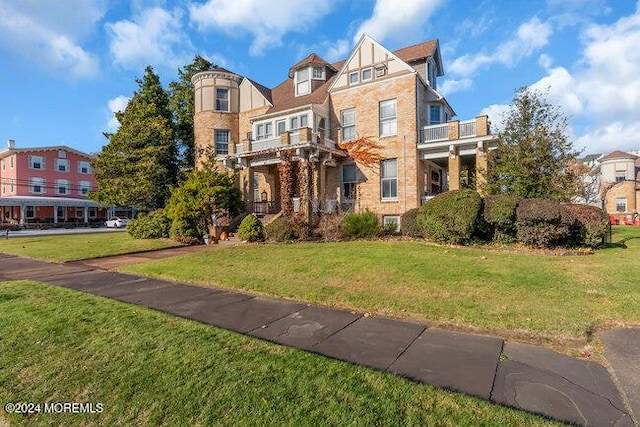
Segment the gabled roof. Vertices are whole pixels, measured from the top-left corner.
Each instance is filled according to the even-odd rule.
[[[85,157],[90,159],[95,157],[94,155],[83,152],[67,146],[60,145],[56,146],[35,147],[15,148],[7,148],[0,151],[0,159],[11,155],[15,153],[25,152],[48,151],[54,151],[63,150],[74,153],[82,157]]]
[[[273,105],[272,96],[272,91],[266,87],[248,78],[246,78],[265,98],[270,103]]]
[[[393,53],[401,59],[406,62],[411,62],[427,58],[433,56],[438,46],[438,39],[433,39],[428,41],[406,47],[393,51]]]
[[[295,97],[293,79],[291,78],[286,80],[271,91],[272,95],[273,105],[265,114],[283,111],[311,104],[323,104],[328,96],[327,89],[336,76],[332,76],[319,87],[309,94]]]
[[[289,69],[289,77],[293,77],[293,72],[298,69],[306,65],[323,65],[328,67],[334,71],[338,71],[334,67],[318,55],[316,53],[312,53]]]
[[[600,161],[605,160],[620,158],[629,159],[634,159],[632,160],[638,159],[638,156],[636,156],[632,154],[618,150],[615,151],[606,155],[600,159]]]

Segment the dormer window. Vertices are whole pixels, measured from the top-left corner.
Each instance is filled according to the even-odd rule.
[[[311,92],[310,75],[310,68],[302,68],[304,69],[297,70],[295,74],[296,96],[304,95]]]
[[[316,80],[325,80],[325,68],[323,67],[313,67],[313,79]]]

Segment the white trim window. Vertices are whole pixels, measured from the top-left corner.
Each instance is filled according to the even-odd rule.
[[[357,84],[359,81],[359,71],[349,72],[349,83],[350,85]]]
[[[227,155],[229,151],[229,141],[230,131],[222,129],[215,129],[214,132],[215,154]]]
[[[300,128],[303,128],[308,127],[308,116],[309,115],[305,114],[300,116],[299,117]]]
[[[215,111],[222,111],[226,112],[230,111],[229,108],[229,89],[225,88],[216,88],[215,101]]]
[[[356,195],[357,174],[356,167],[356,163],[342,165],[341,177],[342,185],[342,196],[344,200],[351,201],[355,199]]]
[[[68,172],[69,170],[69,161],[66,159],[57,158],[59,159],[56,159],[56,171],[61,172]]]
[[[55,182],[55,191],[57,195],[67,195],[70,193],[69,188],[69,181],[65,179],[57,179]]]
[[[279,120],[277,121],[276,122],[276,136],[280,136],[282,133],[286,132],[286,120]]]
[[[91,190],[91,183],[88,181],[81,181],[79,182],[78,191],[78,195],[83,196],[87,196],[89,191]]]
[[[43,194],[46,192],[45,187],[45,182],[44,178],[38,177],[33,177],[29,179],[29,190],[31,193],[38,194]]]
[[[78,164],[78,173],[85,174],[89,174],[91,170],[90,169],[90,163],[87,161],[79,161]]]
[[[381,101],[379,105],[380,123],[380,136],[389,136],[397,134],[397,108],[396,99]]]
[[[355,117],[356,113],[355,108],[349,108],[341,111],[341,131],[342,141],[348,141],[356,139],[356,126]]]
[[[627,212],[627,198],[625,197],[618,197],[620,198],[616,198],[616,212],[621,212],[619,213]]]
[[[395,215],[393,216],[383,216],[383,226],[385,229],[391,224],[393,224],[396,232],[400,231],[400,216]]]
[[[45,168],[45,160],[43,156],[29,156],[29,168],[31,169],[44,170]]]
[[[298,117],[296,116],[290,118],[290,129],[291,131],[295,131],[299,129],[299,127],[298,122],[299,124]]]
[[[624,170],[616,170],[615,173],[615,181],[618,182],[622,182],[626,180],[626,176],[627,172],[625,168]]]
[[[427,63],[427,67],[428,81],[429,84],[434,90],[437,89],[437,81],[436,66],[435,62],[431,59],[429,59]]]
[[[381,162],[381,196],[382,200],[397,200],[398,194],[397,164],[397,159],[388,159]]]
[[[269,122],[267,123],[263,123],[256,125],[256,140],[268,139],[272,137],[272,124],[273,123]]]
[[[325,80],[325,67],[313,67],[313,73],[312,78],[315,80]]]
[[[372,79],[373,77],[373,72],[371,68],[366,68],[361,71],[361,80],[364,82]]]
[[[26,206],[25,209],[25,217],[28,219],[35,219],[35,207],[33,206]]]
[[[295,80],[296,96],[299,96],[307,94],[311,92],[310,75],[310,68],[306,67],[308,68],[303,68],[296,71],[295,76]]]

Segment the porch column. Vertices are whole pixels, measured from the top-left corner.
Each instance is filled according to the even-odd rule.
[[[89,208],[85,206],[83,211],[84,217],[84,223],[87,224],[88,222],[88,212]]]
[[[26,220],[26,205],[25,203],[21,203],[20,206],[20,225],[24,225]]]
[[[254,204],[255,200],[253,200],[254,196],[254,188],[255,190],[254,181],[254,175],[255,169],[250,166],[246,168],[247,173],[246,180],[247,180],[245,186],[247,190],[246,200],[248,203],[250,213],[253,213],[254,209]]]
[[[460,158],[457,148],[452,145],[449,148],[448,170],[449,176],[449,191],[454,190],[460,190],[460,169],[461,165]]]
[[[476,150],[476,189],[479,193],[484,194],[484,187],[487,181],[488,161],[487,156],[488,154],[485,147],[483,142],[478,142]]]
[[[54,220],[54,224],[58,224],[58,205],[54,204],[53,208]]]
[[[320,175],[319,180],[319,196],[321,200],[321,204],[323,208],[326,208],[326,202],[327,204],[326,197],[326,166],[323,161],[320,163],[319,172]]]

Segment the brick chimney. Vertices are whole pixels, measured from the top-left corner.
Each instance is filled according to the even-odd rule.
[[[14,149],[15,147],[15,140],[11,139],[10,138],[7,142],[7,145],[8,149]]]

